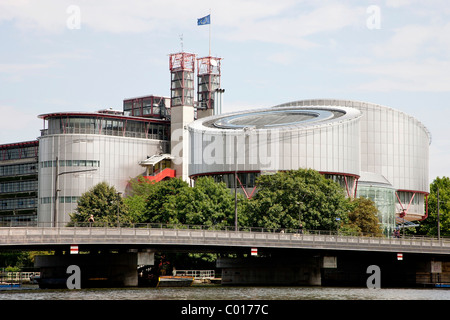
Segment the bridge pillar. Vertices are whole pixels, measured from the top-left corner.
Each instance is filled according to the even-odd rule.
[[[67,273],[67,268],[71,265],[75,265],[80,268],[81,284],[81,288],[94,287],[133,287],[138,285],[138,274],[137,270],[138,256],[137,252],[133,253],[111,253],[89,254],[44,255],[35,257],[35,267],[40,268],[40,277],[39,284],[40,288],[67,288],[66,282],[71,273]]]
[[[222,285],[288,285],[311,286],[321,286],[321,274],[322,258],[318,256],[304,256],[302,257],[287,257],[283,258],[277,257],[261,257],[235,258],[218,258],[216,266],[222,270]]]

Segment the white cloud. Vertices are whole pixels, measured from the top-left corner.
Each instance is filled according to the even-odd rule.
[[[408,6],[412,4],[417,2],[417,0],[386,0],[386,5],[387,7],[391,7],[396,8],[404,6]]]
[[[58,1],[50,0],[42,0],[38,1],[28,0],[2,0],[0,3],[0,21],[4,20],[13,22],[17,28],[27,31],[38,31],[53,32],[60,31],[65,27],[67,16],[66,10],[70,3],[69,1],[65,0]]]
[[[391,36],[375,44],[368,44],[364,57],[354,57],[347,55],[338,60],[348,69],[347,72],[366,75],[366,82],[358,85],[357,89],[365,91],[391,92],[395,91],[418,92],[450,92],[450,84],[447,77],[450,72],[450,53],[448,49],[450,45],[450,23],[434,19],[430,24],[409,24],[392,30]]]
[[[0,64],[0,72],[3,73],[20,73],[38,70],[45,69],[49,67],[49,65],[47,64],[32,63],[26,64],[27,63],[22,64],[18,63],[13,63],[11,64]]]
[[[448,74],[450,74],[450,62],[448,61],[430,59],[421,62],[420,64],[415,61],[406,61],[390,63],[375,63],[365,66],[355,67],[353,71],[377,77],[376,80],[359,85],[358,89],[366,91],[379,91],[383,92],[396,91],[437,92],[446,92],[450,91],[450,83],[448,80]]]
[[[229,32],[226,36],[226,38],[239,41],[258,40],[256,41],[288,45],[301,48],[308,48],[317,46],[317,44],[310,36],[323,33],[339,31],[345,27],[361,25],[361,21],[365,18],[365,10],[360,7],[352,7],[347,5],[330,3],[330,5],[313,8],[293,8],[291,13],[283,16],[273,15],[269,15],[264,18],[252,19],[242,17],[242,22],[238,23],[234,26],[234,31]]]
[[[450,32],[450,23],[444,24],[422,25],[417,24],[407,25],[394,30],[393,36],[385,42],[372,46],[372,51],[377,57],[391,59],[417,58],[423,56],[424,54],[431,55],[443,55],[449,57],[448,48],[450,44],[450,39],[448,35]]]
[[[192,30],[196,28],[196,19],[208,13],[210,7],[212,11],[212,27],[217,35],[232,40],[243,41],[254,40],[272,43],[280,43],[300,47],[310,47],[316,44],[306,37],[323,32],[336,31],[351,25],[360,24],[365,18],[365,8],[342,4],[335,1],[328,1],[326,5],[309,0],[299,1],[290,0],[274,1],[237,0],[223,1],[212,1],[202,0],[193,2],[170,0],[166,1],[118,0],[98,0],[94,1],[82,0],[42,0],[38,1],[26,0],[1,0],[0,5],[0,21],[4,20],[13,21],[19,29],[61,33],[67,30],[67,22],[72,13],[67,12],[68,6],[75,5],[80,8],[80,29],[86,28],[101,32],[120,33],[165,32],[172,30]]]

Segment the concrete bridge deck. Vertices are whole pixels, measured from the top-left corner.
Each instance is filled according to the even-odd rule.
[[[144,246],[149,247],[156,246],[185,247],[193,249],[197,247],[208,247],[213,250],[226,247],[231,248],[251,248],[312,249],[362,251],[437,254],[450,255],[450,239],[442,238],[414,237],[396,238],[347,236],[308,231],[303,234],[293,233],[214,230],[155,228],[67,227],[1,227],[0,232],[0,250],[9,249],[20,249],[39,250],[43,248],[59,247],[69,245],[91,246],[100,245],[113,247],[118,245],[125,246]]]

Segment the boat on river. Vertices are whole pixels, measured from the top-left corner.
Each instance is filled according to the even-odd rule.
[[[194,277],[186,276],[159,276],[158,280],[157,287],[187,287],[192,285],[194,281]]]

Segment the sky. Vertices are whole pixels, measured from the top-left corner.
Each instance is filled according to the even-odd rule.
[[[407,113],[421,121],[431,133],[430,158],[430,183],[437,177],[450,176],[450,6],[447,0],[276,0],[205,0],[191,1],[159,0],[0,0],[0,144],[34,140],[39,136],[44,123],[37,115],[51,112],[70,111],[95,111],[107,108],[122,109],[123,99],[150,94],[170,96],[169,54],[184,51],[194,53],[201,57],[211,54],[222,59],[222,86],[225,90],[223,112],[268,107],[287,102],[305,99],[330,98],[364,101],[387,106]],[[211,14],[211,25],[197,26],[197,19]]]

